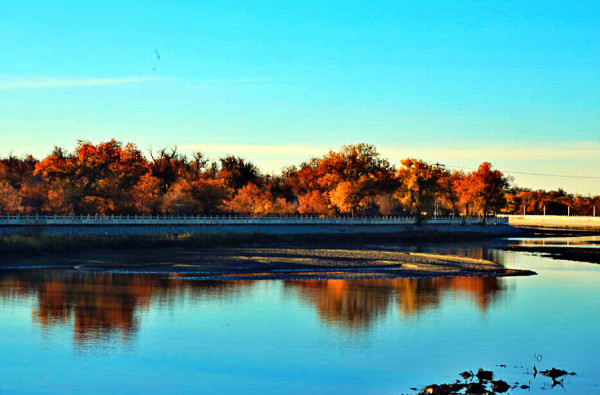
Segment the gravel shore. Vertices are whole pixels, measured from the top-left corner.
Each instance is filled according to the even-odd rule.
[[[387,279],[385,278],[456,276],[487,276],[530,275],[534,272],[508,269],[491,261],[448,255],[414,253],[374,249],[280,247],[247,247],[193,248],[170,247],[157,249],[138,249],[71,254],[53,257],[49,256],[9,260],[3,263],[3,268],[63,267],[91,271],[106,271],[140,273],[179,273],[204,279],[270,279],[323,278],[333,279],[370,278]]]

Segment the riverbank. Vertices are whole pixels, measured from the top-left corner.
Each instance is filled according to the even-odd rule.
[[[218,247],[186,243],[175,246],[168,246],[169,240],[160,248],[139,246],[135,248],[107,249],[95,248],[91,251],[82,251],[62,253],[48,253],[37,256],[11,256],[0,260],[0,267],[7,269],[18,269],[51,267],[56,268],[73,268],[85,271],[103,271],[127,273],[176,273],[203,279],[384,279],[415,277],[466,276],[486,277],[490,276],[531,275],[535,272],[508,269],[491,261],[447,255],[402,252],[381,249],[340,246],[319,247],[270,245],[256,245],[240,247],[222,245]]]
[[[378,243],[449,242],[458,242],[482,240],[505,236],[526,235],[525,231],[506,226],[498,225],[491,227],[472,225],[468,227],[453,226],[461,231],[449,232],[415,226],[411,232],[393,233],[310,234],[277,235],[260,233],[248,234],[229,234],[225,233],[203,234],[157,234],[106,236],[102,235],[36,234],[0,235],[0,262],[13,257],[32,257],[62,253],[134,249],[155,249],[171,247],[194,248],[198,247],[265,246],[275,245],[309,247],[349,247]],[[490,233],[489,229],[497,229]]]

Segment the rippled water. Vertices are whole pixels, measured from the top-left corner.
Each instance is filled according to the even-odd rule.
[[[554,247],[570,247],[593,248],[600,248],[600,236],[593,235],[591,236],[563,237],[542,237],[538,238],[516,239],[515,240],[519,245],[526,246],[545,247],[543,246]]]
[[[409,388],[455,380],[459,372],[483,367],[494,370],[499,377],[509,382],[532,383],[532,392],[600,394],[600,265],[555,260],[521,252],[506,252],[482,245],[462,246],[421,246],[414,249],[489,258],[510,267],[536,270],[539,276],[499,278],[451,278],[380,280],[236,281],[191,281],[172,275],[130,275],[58,270],[5,270],[0,273],[0,393],[201,393],[205,392],[370,393],[413,393]],[[565,379],[563,386],[551,387],[548,378],[527,374],[535,363],[539,371],[554,366],[578,373]],[[512,393],[527,393],[519,388]]]

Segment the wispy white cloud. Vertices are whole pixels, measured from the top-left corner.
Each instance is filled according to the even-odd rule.
[[[160,80],[160,77],[124,77],[102,78],[49,78],[15,79],[8,81],[0,81],[0,90],[12,90],[35,89],[60,88],[67,87],[92,87],[114,85],[132,84]]]
[[[234,85],[243,84],[262,84],[269,83],[273,82],[271,78],[259,77],[253,77],[251,78],[225,78],[205,79],[183,78],[172,79],[173,81],[186,84],[193,85],[223,85],[236,84]]]
[[[45,77],[22,79],[4,79],[0,78],[0,90],[46,89],[51,88],[78,87],[90,87],[131,84],[158,81],[166,81],[186,85],[233,85],[256,84],[262,84],[271,82],[271,79],[263,78],[231,78],[209,79],[179,78],[169,78],[154,76],[144,76],[140,77],[123,77],[101,78],[59,78]]]

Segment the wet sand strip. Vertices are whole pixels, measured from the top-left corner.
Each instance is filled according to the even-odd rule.
[[[217,248],[179,248],[172,247],[157,249],[138,249],[114,251],[82,253],[50,259],[46,257],[24,259],[11,261],[5,266],[23,268],[46,265],[56,267],[74,268],[86,271],[104,271],[124,273],[176,273],[200,279],[220,279],[224,280],[243,279],[385,279],[400,278],[466,276],[475,277],[529,275],[536,274],[533,272],[506,268],[491,261],[449,255],[414,253],[375,249],[271,247]]]

